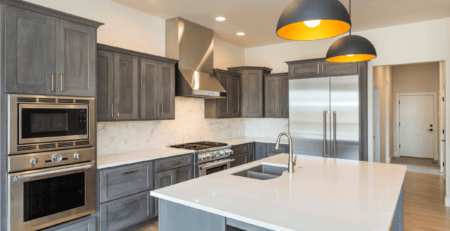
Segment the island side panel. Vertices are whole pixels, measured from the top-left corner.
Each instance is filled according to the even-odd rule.
[[[211,230],[218,231],[225,231],[226,225],[225,221],[225,217],[206,212],[175,203],[165,200],[159,199],[159,216],[158,231],[179,231],[181,230],[186,231]]]
[[[226,220],[227,227],[226,231],[239,231],[243,230],[260,231],[274,231],[268,229],[256,226],[249,224],[236,220],[228,218]]]
[[[404,219],[403,212],[403,187],[402,187],[397,204],[392,224],[392,231],[402,231],[404,230],[403,227],[404,222],[403,217]]]

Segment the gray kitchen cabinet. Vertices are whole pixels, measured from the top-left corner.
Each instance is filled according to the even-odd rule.
[[[159,159],[155,161],[155,172],[159,172],[172,169],[181,167],[189,165],[192,165],[194,162],[193,158],[194,158],[192,154],[187,154],[189,155],[184,155],[173,157],[166,158],[162,159]]]
[[[123,167],[109,169],[100,171],[100,201],[101,203],[113,200],[119,198],[131,195],[139,192],[152,190],[154,188],[153,179],[153,162],[146,162],[141,164],[135,164]]]
[[[194,170],[192,164],[191,166],[187,166],[180,168],[176,169],[176,173],[177,177],[176,183],[179,183],[184,182],[190,180],[194,178]]]
[[[175,98],[175,65],[173,64],[145,58],[141,58],[141,119],[152,120],[175,119],[175,113],[174,103]]]
[[[292,79],[298,78],[313,77],[317,77],[322,75],[322,60],[307,60],[309,61],[299,62],[288,62],[289,68],[289,78]]]
[[[346,75],[358,74],[358,63],[338,63],[324,62],[322,63],[323,67],[323,75],[327,76]]]
[[[269,74],[273,70],[268,68],[262,67],[248,67],[238,67],[228,68],[229,71],[234,72],[241,73],[241,113],[243,118],[260,118],[264,117],[264,78],[264,74]]]
[[[114,53],[109,51],[99,50],[97,54],[97,119],[100,121],[107,121],[114,120],[113,104],[114,102]]]
[[[255,143],[251,143],[249,144],[248,145],[247,161],[247,163],[249,163],[255,161]]]
[[[100,205],[100,231],[114,231],[121,230],[139,223],[150,219],[156,216],[154,202],[155,204],[155,199],[150,196],[150,192],[146,191],[141,193],[105,203]]]
[[[289,81],[287,72],[282,74],[277,74],[265,75],[265,118],[289,118]]]
[[[56,43],[56,62],[57,66],[56,70],[57,94],[60,95],[83,96],[95,96],[96,88],[96,73],[95,69],[96,57],[96,29],[88,26],[82,25],[64,20],[57,20]]]
[[[175,65],[177,61],[165,58],[109,46],[98,44],[97,67],[97,96],[99,104],[98,117],[98,121],[139,120],[166,120],[175,118]]]
[[[267,157],[267,148],[266,143],[255,142],[255,160],[258,160],[263,159]]]
[[[161,172],[155,174],[155,188],[158,189],[162,188],[179,183],[189,180],[194,178],[193,166],[192,165],[174,169]]]
[[[268,143],[267,146],[267,157],[271,157],[271,156],[283,153],[289,153],[289,145],[285,144],[280,144],[280,149],[278,150],[275,149],[275,144],[271,143]]]
[[[205,99],[205,118],[237,118],[241,117],[241,74],[222,70],[215,69],[215,75],[218,79],[227,92],[227,99]]]
[[[72,96],[95,96],[96,42],[96,31],[100,23],[82,19],[77,17],[77,23],[62,19],[74,17],[56,11],[37,9],[33,12],[26,10],[30,8],[29,3],[14,3],[15,7],[5,5],[5,23],[3,27],[5,32],[5,92],[10,93],[71,95]],[[17,8],[24,7],[25,9]]]
[[[96,219],[95,217],[91,217],[91,218],[79,221],[78,220],[66,223],[66,224],[61,225],[47,229],[42,230],[45,231],[96,231]]]
[[[246,153],[241,153],[243,154],[232,155],[231,158],[236,160],[233,162],[231,162],[231,167],[236,167],[247,163],[248,154]]]
[[[119,53],[114,53],[114,110],[115,120],[137,120],[139,116],[138,113],[138,57],[128,55]]]

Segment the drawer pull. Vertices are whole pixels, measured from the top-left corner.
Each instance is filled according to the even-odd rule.
[[[131,171],[122,173],[122,175],[125,175],[135,173],[139,171],[137,170],[133,170],[135,171]]]
[[[182,163],[181,161],[177,162],[172,163],[172,165],[178,165]]]
[[[123,203],[122,206],[127,206],[135,203],[139,201],[137,200],[134,201],[126,203]]]

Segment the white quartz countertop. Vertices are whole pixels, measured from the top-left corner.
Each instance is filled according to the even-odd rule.
[[[287,172],[278,178],[265,181],[231,175],[233,173],[256,166],[262,163],[287,166],[288,154],[281,154],[206,176],[150,192],[152,196],[229,218],[272,230],[302,230],[367,231],[389,231],[401,190],[406,170],[406,166],[355,161],[318,157],[299,155],[292,179]]]
[[[162,148],[153,148],[139,151],[135,151],[115,154],[102,155],[98,155],[97,160],[97,168],[101,169],[142,162],[163,158],[180,155],[191,153],[195,152],[191,150],[180,149],[167,147]],[[236,138],[220,140],[207,140],[211,141],[227,143],[229,145],[236,145],[255,142],[274,143],[276,142],[276,138],[241,137],[242,138]],[[282,139],[280,143],[288,144],[287,139]]]

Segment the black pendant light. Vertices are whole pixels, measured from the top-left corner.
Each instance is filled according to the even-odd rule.
[[[350,16],[347,10],[342,3],[337,0],[294,0],[283,12],[279,19],[277,27],[277,35],[282,38],[293,40],[313,40],[324,39],[334,37],[348,32],[351,28]]]
[[[328,51],[325,59],[329,62],[343,63],[348,62],[358,62],[365,61],[373,59],[377,57],[377,53],[375,48],[371,42],[367,39],[361,36],[352,35],[350,30],[350,35],[339,39],[332,44]],[[350,1],[350,15],[351,13],[351,0]]]

